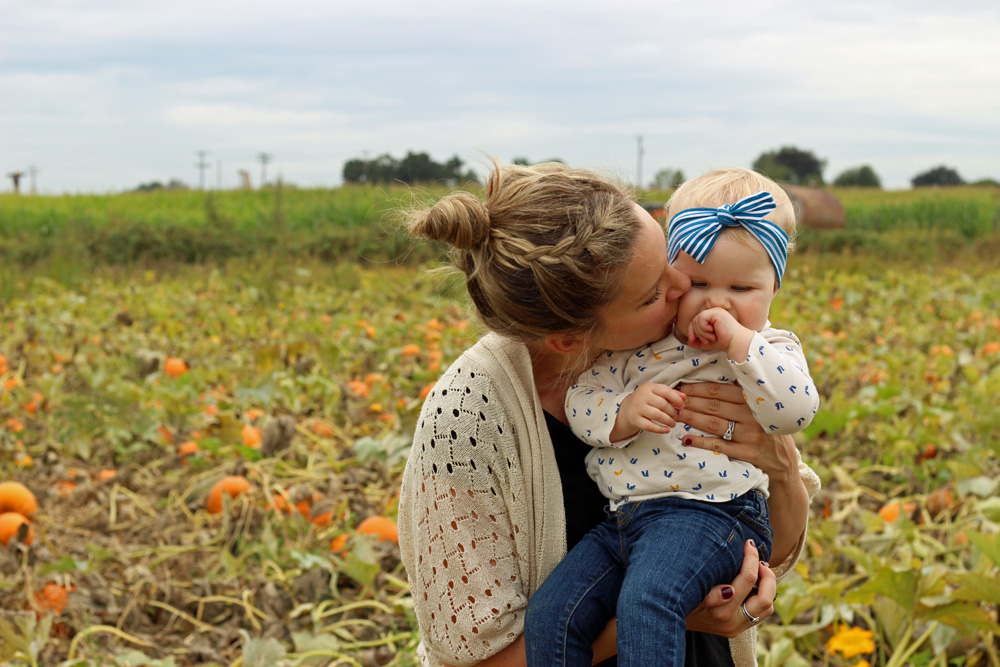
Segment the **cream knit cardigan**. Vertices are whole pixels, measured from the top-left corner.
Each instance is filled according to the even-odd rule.
[[[490,333],[461,356],[438,381],[424,403],[403,478],[399,516],[400,551],[408,574],[421,639],[418,654],[426,667],[474,665],[503,649],[522,633],[524,612],[529,598],[566,553],[565,520],[561,483],[545,418],[534,384],[530,357],[525,345]],[[756,632],[753,628],[730,641],[736,667],[756,667]],[[800,471],[811,498],[819,488],[818,476],[800,461]],[[796,562],[805,540],[801,539],[790,559],[773,570],[780,579]]]

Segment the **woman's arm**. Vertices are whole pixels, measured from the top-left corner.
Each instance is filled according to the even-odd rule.
[[[731,442],[717,437],[685,436],[684,445],[722,453],[732,458],[753,464],[768,474],[770,498],[768,504],[774,536],[772,562],[779,565],[796,554],[802,542],[808,518],[809,496],[799,470],[799,456],[791,436],[769,436],[756,421],[744,400],[742,390],[738,385],[713,383],[683,384],[680,388],[688,397],[685,407],[679,414],[678,420],[708,433],[724,434],[731,420],[736,424]]]

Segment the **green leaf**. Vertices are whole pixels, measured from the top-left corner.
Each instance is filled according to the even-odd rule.
[[[914,571],[897,571],[884,566],[867,582],[847,596],[848,601],[871,603],[874,596],[880,595],[895,601],[902,609],[912,611],[915,606],[919,573]]]
[[[377,554],[368,540],[364,539],[355,539],[351,550],[346,557],[340,569],[345,574],[364,587],[370,587],[381,570]]]
[[[977,509],[988,519],[993,522],[1000,522],[1000,497],[992,497],[982,501],[977,504]]]
[[[931,631],[931,643],[933,651],[935,655],[943,655],[957,634],[957,630],[950,626],[943,624],[939,624]]]
[[[39,619],[33,611],[20,612],[14,611],[0,610],[0,661],[10,661],[17,656],[30,657],[32,664],[36,663],[38,657],[48,640],[53,618],[51,614],[44,615]]]
[[[74,559],[70,556],[65,556],[57,561],[39,568],[39,574],[43,576],[55,572],[59,573],[70,572],[88,572],[92,564],[88,561],[78,560]]]
[[[975,636],[980,633],[1000,634],[1000,626],[991,620],[989,615],[976,604],[967,602],[956,602],[951,605],[933,608],[926,616],[930,619],[936,620],[955,628],[966,637]]]
[[[1000,480],[990,477],[980,475],[972,478],[960,480],[956,486],[959,496],[975,495],[984,498],[989,498],[993,496],[997,488],[1000,484]]]
[[[243,638],[243,659],[242,664],[246,667],[272,667],[285,657],[286,651],[279,641],[273,638],[265,638],[261,639],[251,638],[246,630],[238,630]]]
[[[995,565],[1000,566],[1000,535],[994,535],[990,536],[976,532],[967,532],[970,541]]]
[[[948,581],[959,588],[952,593],[952,598],[957,600],[990,602],[996,604],[1000,604],[1000,584],[995,575],[987,576],[977,573],[956,573],[948,576]]]

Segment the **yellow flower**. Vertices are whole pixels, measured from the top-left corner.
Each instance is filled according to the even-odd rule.
[[[861,660],[861,661],[857,663],[854,667],[870,667],[870,663],[866,660]]]
[[[826,648],[832,653],[840,652],[844,658],[851,658],[858,655],[870,653],[875,650],[872,632],[860,628],[851,627],[842,629],[826,642]]]

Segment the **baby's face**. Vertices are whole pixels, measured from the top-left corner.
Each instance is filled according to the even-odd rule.
[[[764,248],[747,246],[723,234],[709,253],[704,264],[700,264],[684,251],[679,252],[673,264],[674,268],[687,275],[691,281],[691,289],[681,297],[677,318],[677,332],[685,335],[693,318],[699,313],[709,308],[718,307],[728,311],[743,327],[760,332],[767,321],[771,302],[777,290],[775,271]]]

